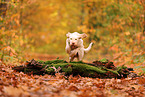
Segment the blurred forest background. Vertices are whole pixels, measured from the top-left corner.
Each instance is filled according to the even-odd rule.
[[[95,59],[107,58],[114,61],[116,65],[121,65],[125,64],[129,66],[132,66],[145,72],[145,0],[1,0],[0,3],[0,55],[1,61],[6,62],[11,61],[15,63],[17,61],[27,60],[28,56],[35,57],[36,52],[38,54],[59,55],[64,56],[63,58],[67,60],[68,56],[65,51],[66,32],[73,32],[77,31],[81,33],[85,33],[89,36],[83,41],[86,48],[92,40],[94,45],[91,51],[86,55],[85,60],[89,61],[93,61]]]

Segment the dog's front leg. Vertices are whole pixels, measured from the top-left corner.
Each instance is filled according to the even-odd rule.
[[[70,50],[69,58],[70,62],[74,60],[75,56],[77,55],[78,49],[79,48],[75,49],[71,51]]]
[[[69,61],[72,62],[74,59],[74,57],[69,57]]]
[[[84,49],[82,47],[80,50],[79,48],[78,55],[78,61],[82,61],[82,60],[84,56]]]
[[[70,54],[71,50],[69,43],[69,39],[66,39],[66,45],[65,49],[68,54]]]

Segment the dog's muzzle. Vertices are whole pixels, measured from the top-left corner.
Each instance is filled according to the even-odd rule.
[[[71,46],[71,50],[75,50],[73,49],[79,48],[75,45],[71,45],[70,48]]]

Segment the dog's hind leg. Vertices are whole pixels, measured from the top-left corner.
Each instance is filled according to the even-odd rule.
[[[89,52],[93,44],[92,42],[91,42],[88,47],[89,48],[84,49],[85,53]]]

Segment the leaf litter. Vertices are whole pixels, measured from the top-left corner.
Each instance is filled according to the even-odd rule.
[[[63,73],[56,72],[54,76],[46,74],[42,76],[42,75],[25,74],[24,72],[18,72],[9,67],[2,64],[1,63],[0,70],[0,96],[3,97],[35,97],[41,97],[39,96],[46,97],[137,97],[144,97],[145,95],[145,77],[143,76],[133,78],[128,77],[119,79],[115,78],[106,79],[108,78],[103,79],[97,78],[82,77],[79,75],[75,76],[71,75],[66,77]]]

